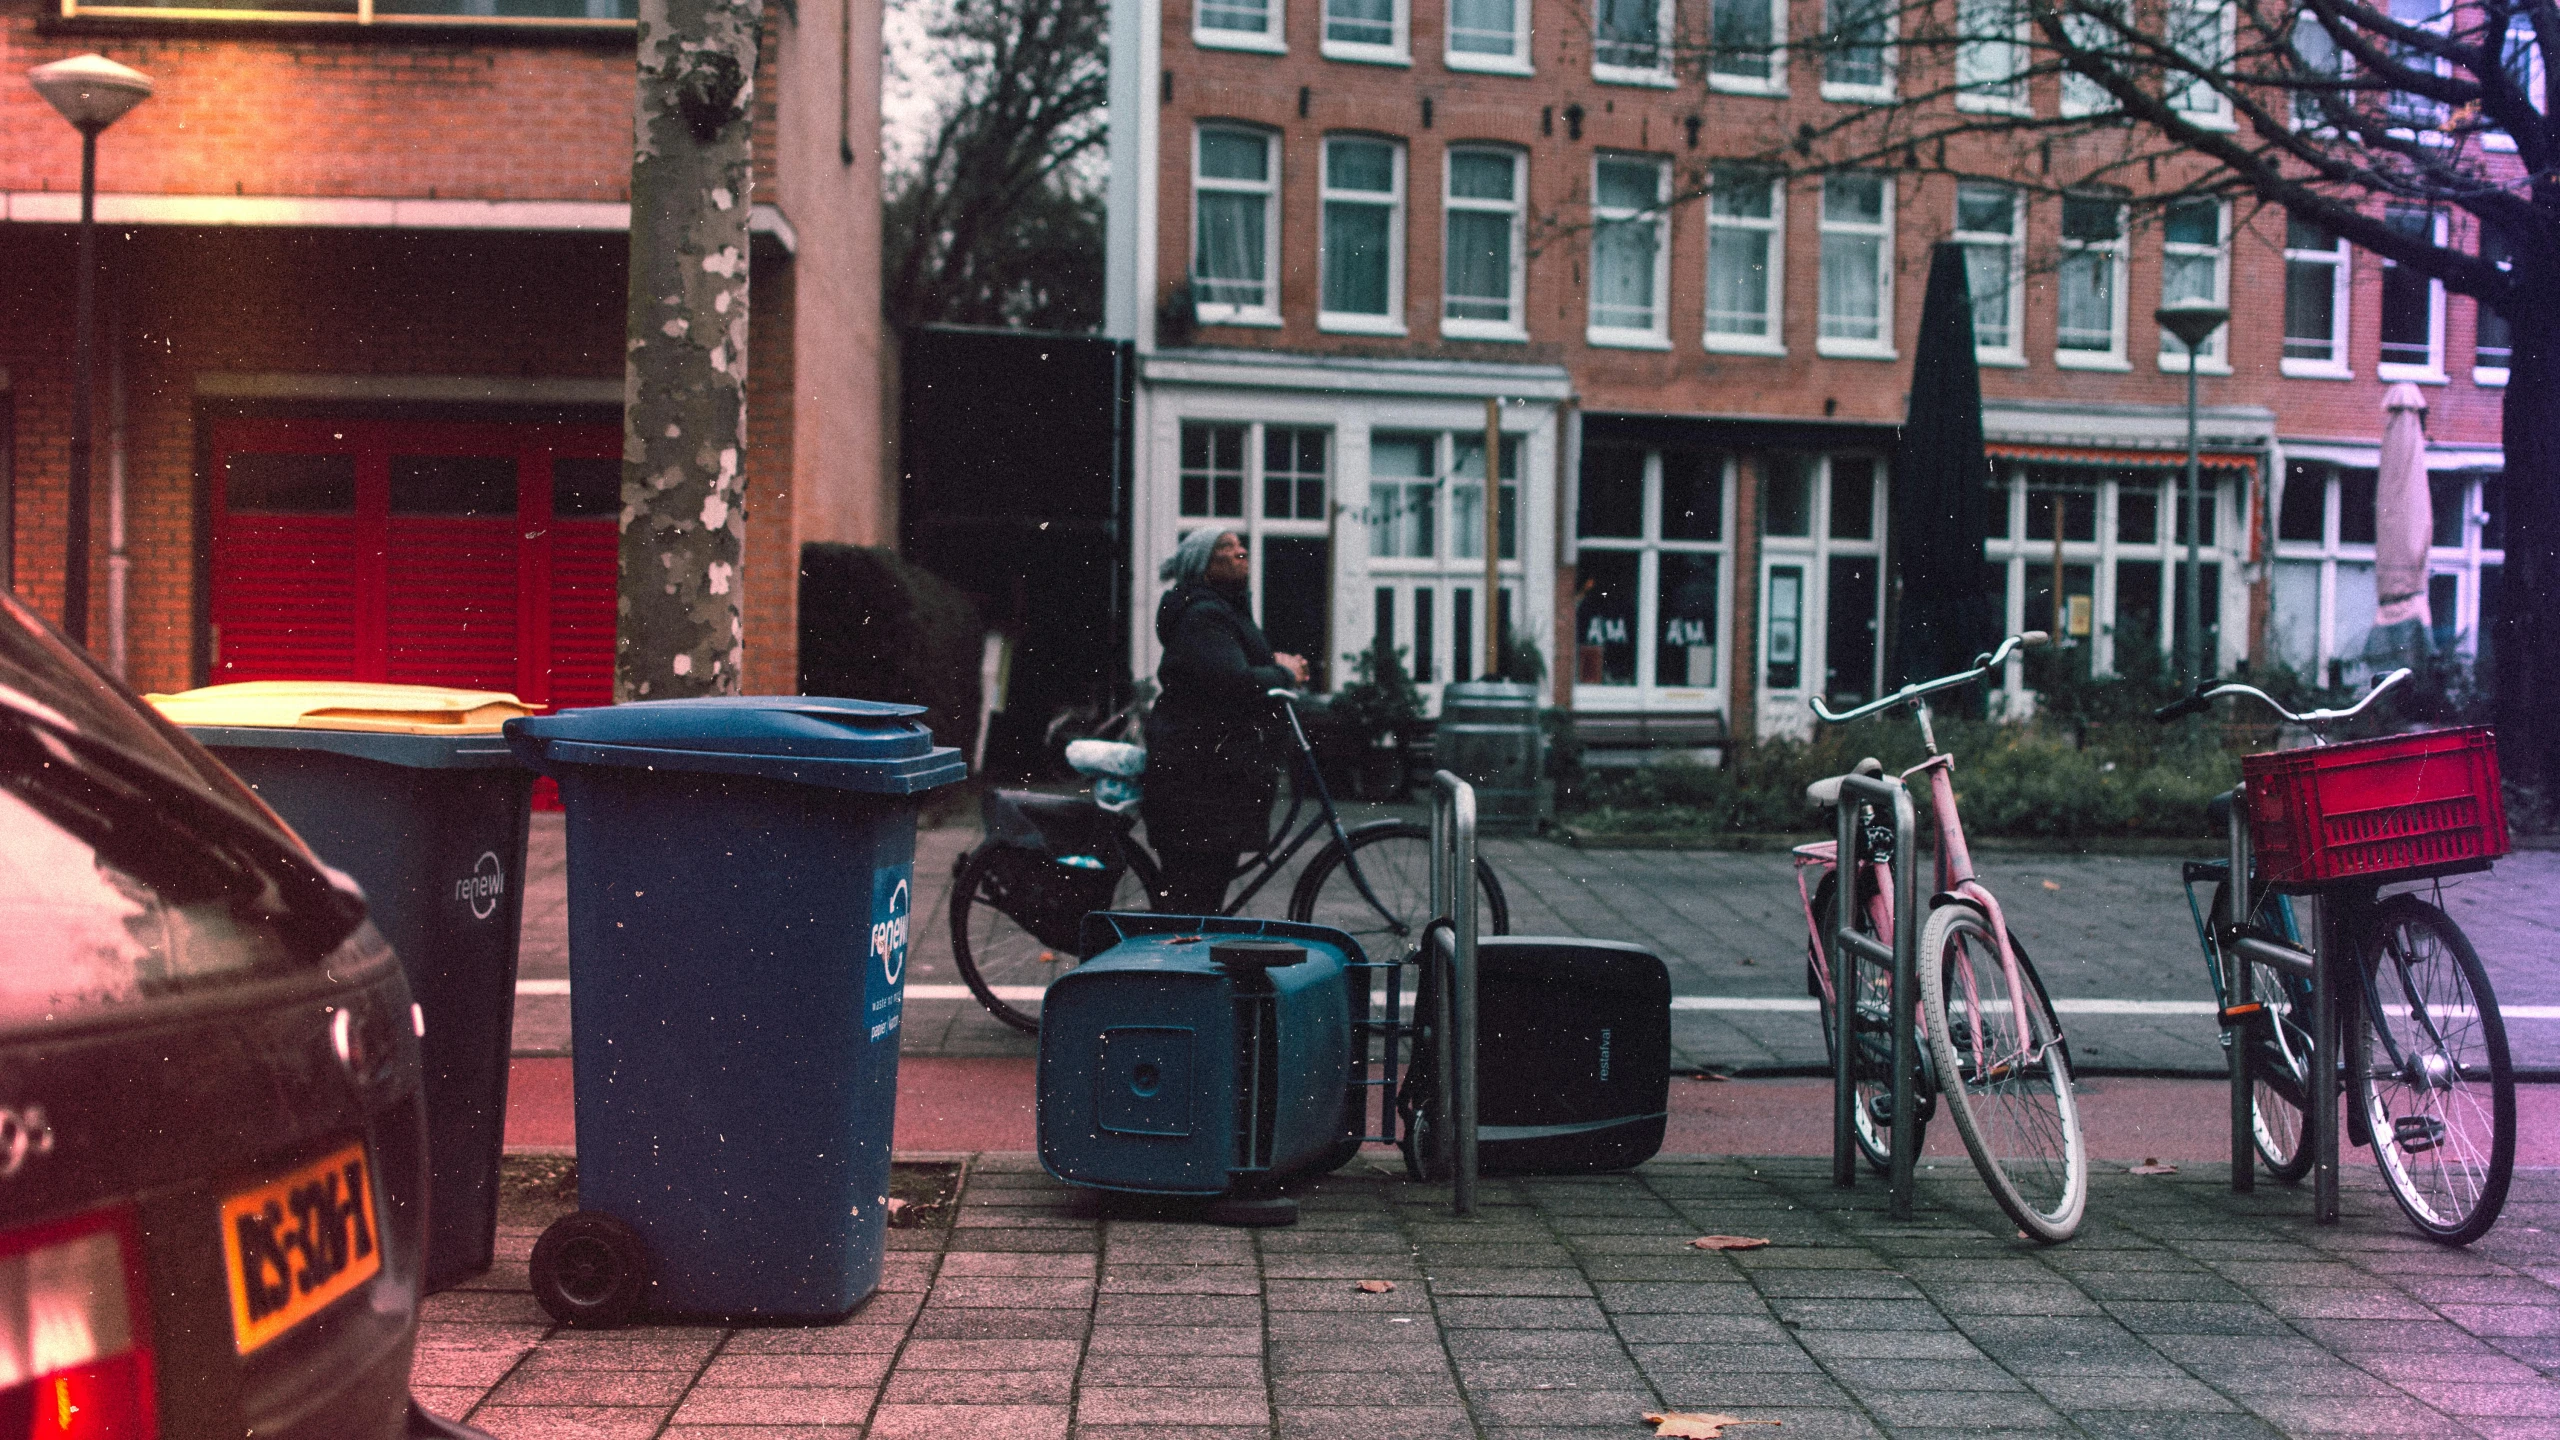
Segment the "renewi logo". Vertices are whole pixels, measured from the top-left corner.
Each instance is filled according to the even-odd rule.
[[[472,871],[455,882],[454,893],[456,901],[469,907],[475,919],[487,920],[495,914],[499,900],[505,893],[505,880],[502,865],[494,851],[485,851],[475,863]]]
[[[900,981],[907,958],[910,890],[906,880],[899,879],[889,898],[886,918],[876,918],[870,931],[870,951],[880,962],[882,978],[893,986]]]

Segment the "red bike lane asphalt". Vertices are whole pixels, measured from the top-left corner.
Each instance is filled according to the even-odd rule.
[[[894,1147],[901,1153],[1031,1152],[1036,1149],[1035,1062],[1029,1058],[963,1058],[908,1056],[901,1059]],[[1831,1144],[1830,1084],[1817,1078],[1716,1081],[1673,1078],[1665,1156],[1824,1156]],[[2228,1087],[2215,1079],[2107,1078],[2080,1081],[2081,1114],[2093,1160],[2124,1162],[2204,1163],[2229,1159]],[[558,1153],[575,1148],[571,1058],[521,1056],[512,1062],[506,1133],[508,1149]],[[2518,1166],[2560,1166],[2560,1085],[2518,1085]],[[1960,1159],[1964,1155],[1953,1125],[1933,1124],[1924,1154]],[[2371,1164],[2360,1149],[2343,1163]]]

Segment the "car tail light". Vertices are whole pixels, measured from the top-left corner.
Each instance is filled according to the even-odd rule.
[[[147,1316],[137,1278],[138,1239],[130,1212],[111,1212],[0,1236],[0,1440],[153,1440],[157,1433]]]

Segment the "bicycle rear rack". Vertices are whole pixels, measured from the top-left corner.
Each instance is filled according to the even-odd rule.
[[[1422,928],[1409,955],[1370,958],[1350,968],[1370,999],[1352,1025],[1353,1070],[1360,1078],[1363,1142],[1406,1146],[1418,1140],[1427,1145],[1426,1174],[1450,1179],[1452,1213],[1463,1216],[1473,1212],[1477,1162],[1476,1085],[1476,956],[1479,931],[1475,800],[1472,786],[1445,770],[1434,773],[1430,883],[1432,919]],[[1407,1130],[1398,1106],[1402,1088],[1424,1061],[1411,1047],[1427,1042],[1432,1048],[1429,1072],[1437,1093],[1428,1099],[1418,1137]],[[1407,1016],[1402,987],[1408,966],[1419,972],[1414,1010]]]

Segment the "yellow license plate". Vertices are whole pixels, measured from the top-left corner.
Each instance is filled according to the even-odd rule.
[[[382,1267],[369,1158],[360,1141],[270,1181],[232,1195],[222,1205],[221,1224],[237,1351],[246,1356],[372,1278]]]

